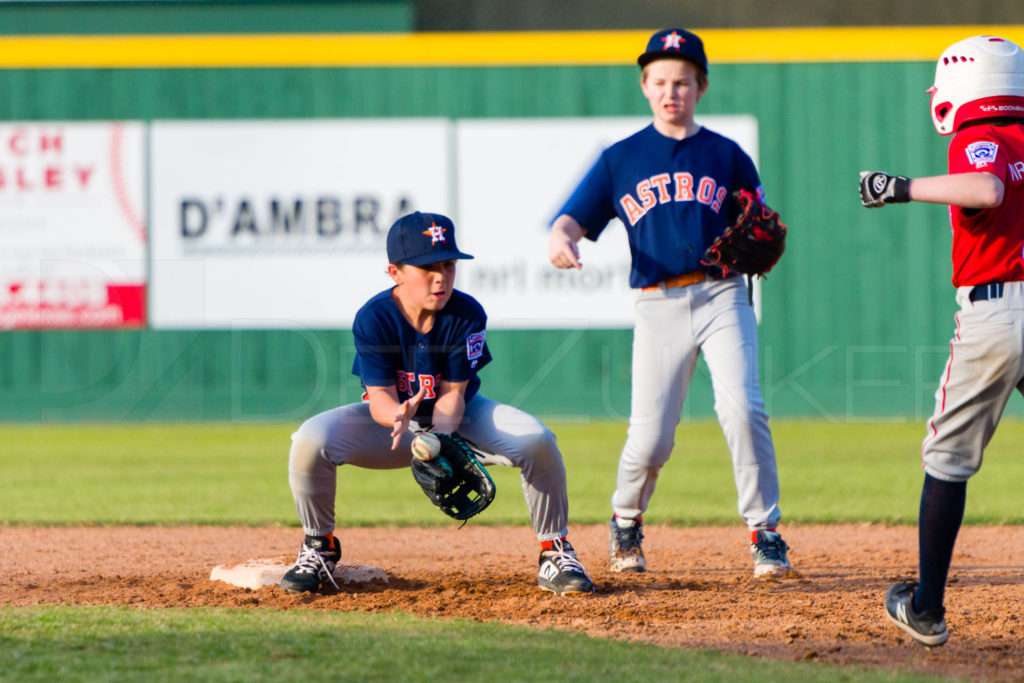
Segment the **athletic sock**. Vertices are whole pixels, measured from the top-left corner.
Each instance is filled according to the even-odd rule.
[[[547,541],[543,541],[540,543],[542,551],[547,550],[554,550],[554,541],[552,540]],[[563,543],[567,541],[567,536],[564,536],[560,539]]]
[[[941,480],[926,474],[922,490],[919,517],[919,528],[920,582],[914,597],[914,610],[918,612],[942,607],[944,603],[944,593],[954,547],[964,514],[966,497],[966,482],[952,482]]]
[[[636,522],[642,522],[642,515],[634,519],[627,518],[621,517],[615,513],[614,518],[616,525],[620,528],[629,528],[635,526]]]

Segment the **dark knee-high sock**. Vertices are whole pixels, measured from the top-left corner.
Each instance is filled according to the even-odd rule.
[[[945,588],[955,542],[963,519],[966,496],[966,482],[950,482],[938,479],[926,474],[920,504],[919,525],[920,581],[914,600],[914,610],[919,611],[942,607]]]

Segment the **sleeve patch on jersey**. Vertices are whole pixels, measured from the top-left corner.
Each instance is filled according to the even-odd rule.
[[[979,141],[969,144],[965,149],[969,163],[978,168],[994,163],[998,149],[997,143],[989,141]]]
[[[467,356],[469,360],[479,359],[483,354],[485,342],[485,331],[480,332],[469,335],[466,340],[467,348]]]

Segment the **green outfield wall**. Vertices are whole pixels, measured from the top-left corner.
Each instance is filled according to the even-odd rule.
[[[219,34],[305,31],[338,32],[367,32],[408,31],[414,28],[414,8],[410,0],[89,0],[5,0],[0,10],[0,35],[136,34],[221,33]]]
[[[760,373],[767,403],[774,416],[819,418],[838,422],[924,419],[932,410],[932,396],[945,360],[955,312],[949,265],[950,233],[944,206],[912,205],[866,211],[856,199],[857,171],[873,167],[914,176],[944,172],[946,140],[934,133],[927,112],[932,63],[899,55],[890,60],[712,64],[710,89],[700,108],[706,114],[752,114],[759,122],[761,172],[769,200],[791,228],[786,256],[764,283]],[[637,68],[625,65],[366,67],[354,66],[267,68],[95,68],[74,63],[60,68],[0,68],[0,119],[37,120],[352,117],[537,117],[637,115],[648,111],[639,93]],[[360,398],[350,371],[352,351],[348,331],[20,331],[0,333],[0,420],[192,420],[297,421],[315,411]],[[486,394],[542,415],[585,420],[626,418],[629,402],[629,330],[578,330],[574,331],[497,331],[488,336],[496,360],[482,374]],[[702,365],[683,416],[695,420],[713,414],[709,383]],[[1014,399],[1009,410],[1021,413],[1021,401]]]

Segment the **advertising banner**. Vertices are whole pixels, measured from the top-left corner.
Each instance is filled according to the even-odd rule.
[[[0,124],[0,329],[89,328],[136,327],[146,325],[146,280],[145,129],[141,122],[16,122]]]
[[[631,328],[633,292],[629,287],[629,250],[624,227],[616,220],[597,242],[582,242],[583,270],[562,272],[548,263],[548,232],[551,219],[605,146],[648,125],[650,117],[590,118],[548,119],[419,119],[153,122],[151,133],[151,323],[154,328],[349,328],[356,310],[371,296],[392,284],[386,274],[385,236],[396,218],[414,210],[442,212],[455,220],[460,247],[477,258],[460,263],[456,286],[477,297],[488,311],[491,328]],[[701,119],[704,124],[738,141],[757,162],[757,124],[751,116],[723,116]]]
[[[385,238],[388,228],[401,215],[416,210],[449,212],[451,190],[450,122],[443,119],[307,120],[153,122],[151,134],[152,172],[152,207],[151,320],[153,328],[347,328],[357,310],[371,295],[393,284],[386,274]]]

